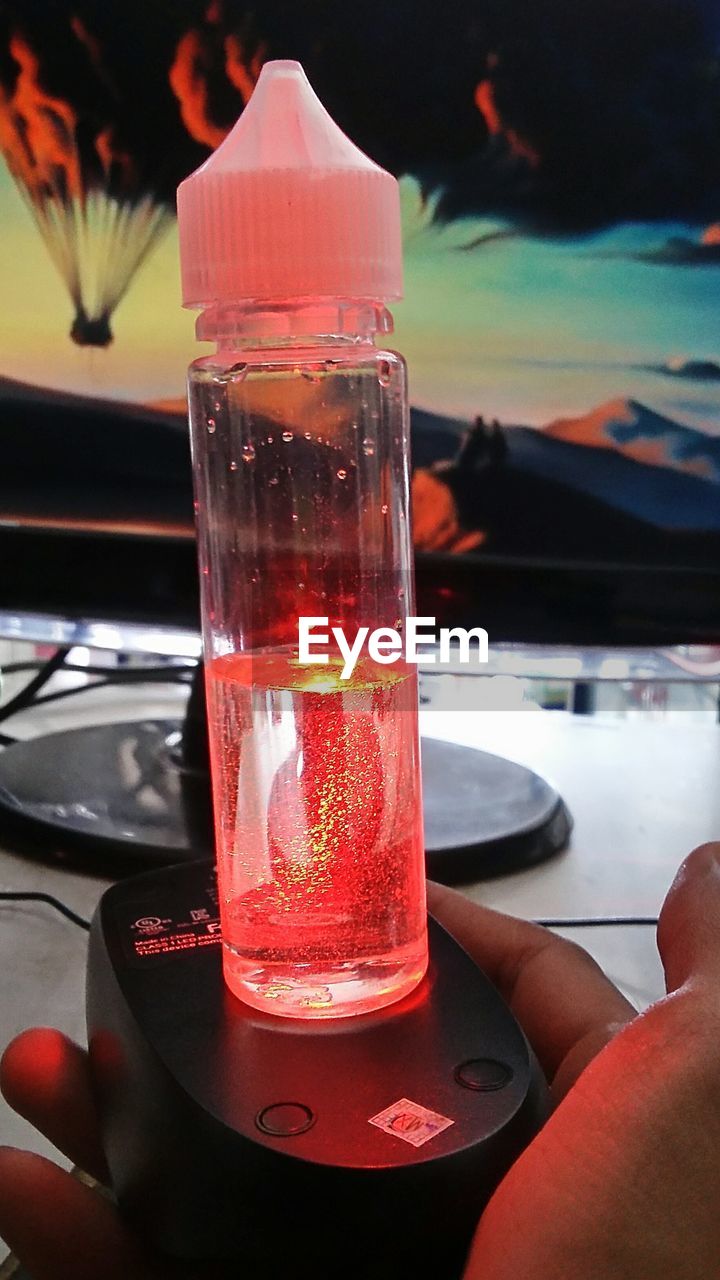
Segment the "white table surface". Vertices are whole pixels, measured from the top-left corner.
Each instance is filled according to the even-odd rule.
[[[487,749],[533,767],[556,784],[574,816],[575,825],[568,851],[539,867],[466,888],[471,898],[527,918],[596,915],[656,914],[680,861],[695,845],[720,834],[720,726],[675,717],[672,721],[637,721],[571,716],[560,712],[422,711],[423,733]],[[42,904],[0,904],[0,1048],[27,1025],[54,1025],[80,1041],[84,1040],[84,980],[86,937],[79,929]],[[146,701],[137,690],[87,695],[14,719],[11,730],[20,737],[81,724],[181,713],[181,690],[148,689]],[[651,927],[568,931],[590,950],[639,1008],[662,993],[662,976]],[[83,915],[90,916],[106,880],[39,864],[0,848],[0,888],[7,890],[43,890],[60,897]],[[0,1101],[0,1141],[57,1156],[48,1143]]]

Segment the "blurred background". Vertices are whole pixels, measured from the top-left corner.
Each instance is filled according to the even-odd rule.
[[[249,4],[233,0],[124,0],[3,0],[0,4],[0,277],[0,435],[10,467],[31,444],[18,425],[36,433],[38,470],[47,436],[74,415],[91,415],[96,454],[105,449],[117,476],[122,433],[138,450],[135,478],[161,480],[165,452],[168,484],[182,477],[172,427],[184,431],[184,369],[194,353],[193,318],[179,308],[174,188],[220,142],[247,101],[264,59],[299,57],[327,108],[359,145],[401,179],[407,298],[397,309],[397,343],[411,366],[417,548],[423,552],[683,567],[714,566],[720,549],[720,348],[716,308],[720,273],[720,6],[716,0],[449,0],[445,5],[411,0],[356,11],[322,0]],[[146,504],[181,524],[157,493]],[[149,438],[143,462],[140,425]]]

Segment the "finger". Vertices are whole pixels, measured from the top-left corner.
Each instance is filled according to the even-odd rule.
[[[154,1274],[141,1254],[138,1246],[123,1225],[113,1205],[72,1176],[42,1157],[3,1147],[0,1151],[0,1234],[35,1280],[147,1280]]]
[[[716,984],[720,974],[720,841],[699,846],[683,863],[674,880],[661,911],[658,928],[658,946],[663,963],[668,991],[672,992],[694,979],[707,979]]]
[[[87,1054],[57,1030],[36,1028],[22,1033],[6,1049],[0,1062],[0,1088],[10,1106],[39,1130],[66,1156],[100,1181],[107,1180],[107,1171],[100,1144],[98,1122],[93,1100]]]
[[[550,1081],[557,1074],[563,1093],[589,1062],[623,1025],[635,1017],[636,1011],[583,948],[529,922],[513,918],[472,902],[459,892],[437,884],[428,883],[428,901],[431,912],[458,941],[495,984],[519,1020]]]

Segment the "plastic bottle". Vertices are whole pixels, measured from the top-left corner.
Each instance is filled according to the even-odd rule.
[[[208,161],[179,187],[178,206],[184,305],[201,308],[197,336],[217,343],[216,353],[195,361],[188,374],[224,970],[229,989],[249,1004],[280,1015],[313,1018],[364,1013],[400,999],[420,981],[428,964],[415,666],[373,660],[365,647],[351,677],[342,679],[343,660],[333,644],[324,665],[299,662],[299,617],[328,618],[316,634],[340,625],[351,644],[360,626],[401,628],[414,610],[409,506],[406,371],[402,357],[374,345],[393,325],[384,301],[402,295],[398,183],[361,153],[336,126],[313,92],[298,62],[268,62],[239,121]]]

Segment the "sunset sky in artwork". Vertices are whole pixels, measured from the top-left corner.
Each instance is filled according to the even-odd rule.
[[[396,343],[409,360],[414,404],[463,418],[481,412],[508,422],[544,423],[560,415],[584,412],[606,399],[628,394],[679,420],[720,434],[720,395],[716,385],[688,383],[656,372],[671,357],[717,359],[717,292],[720,270],[715,266],[688,268],[640,260],[640,252],[679,236],[698,240],[702,228],[675,225],[623,226],[581,239],[545,241],[515,236],[464,247],[497,225],[466,218],[442,229],[432,225],[415,183],[407,178],[401,183],[405,231],[406,299],[396,307]],[[192,315],[180,307],[176,231],[174,223],[140,270],[113,319],[114,343],[105,350],[76,347],[68,337],[73,308],[24,202],[3,166],[0,170],[0,278],[3,282],[3,306],[0,312],[0,374],[45,386],[120,399],[154,401],[181,396],[186,365],[201,349],[194,341]]]

